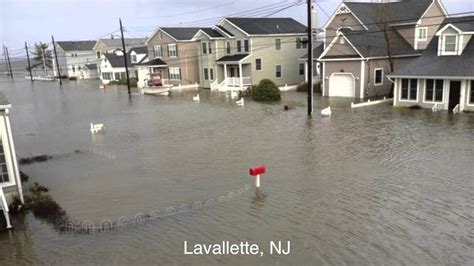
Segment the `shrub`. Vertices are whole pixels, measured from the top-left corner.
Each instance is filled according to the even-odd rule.
[[[297,86],[296,90],[298,91],[296,92],[307,92],[308,90],[308,81]],[[313,83],[313,92],[320,93],[321,93],[322,89],[321,87],[322,83],[320,81]]]
[[[280,101],[281,99],[281,94],[279,89],[276,84],[272,81],[268,79],[265,79],[261,80],[257,87],[253,88],[252,91],[252,99],[255,101],[271,102],[272,101]]]
[[[113,80],[109,82],[109,85],[127,85],[127,79],[125,78],[126,79]],[[130,78],[130,87],[137,87],[137,79],[135,78]]]

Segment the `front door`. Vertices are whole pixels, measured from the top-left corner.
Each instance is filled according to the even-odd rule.
[[[448,108],[451,112],[460,102],[461,90],[461,82],[459,81],[451,81],[450,83],[449,102]]]

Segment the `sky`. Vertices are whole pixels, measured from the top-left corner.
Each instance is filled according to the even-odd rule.
[[[126,32],[126,37],[145,37],[159,26],[211,26],[217,23],[220,17],[246,11],[259,15],[266,15],[297,2],[296,0],[192,0],[72,0],[0,0],[0,43],[9,47],[12,54],[21,53],[25,41],[32,43],[40,41],[51,43],[51,35],[54,35],[56,41],[75,40],[94,40],[98,38],[110,37],[112,33],[118,36],[119,23],[118,19],[121,18]],[[340,0],[315,0],[318,4],[318,23],[322,27],[341,1]],[[449,13],[454,13],[474,11],[474,0],[443,0],[444,4]],[[291,17],[305,24],[306,18],[306,5],[304,3],[271,15],[281,17]]]

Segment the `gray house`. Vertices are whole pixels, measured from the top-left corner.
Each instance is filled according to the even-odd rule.
[[[395,80],[394,105],[398,105],[411,106],[416,105],[427,108],[434,108],[440,110],[451,110],[455,109],[461,111],[465,110],[474,111],[474,39],[472,38],[474,34],[474,16],[448,18],[445,20],[422,56],[405,66],[393,72],[389,77]]]
[[[394,2],[342,2],[324,27],[325,37],[322,49],[316,49],[323,52],[315,55],[322,68],[323,96],[360,98],[387,95],[392,91],[393,83],[387,78],[387,74],[400,69],[420,56],[434,37],[441,24],[448,15],[440,0],[405,0]]]
[[[60,41],[56,42],[56,49],[57,51],[59,68],[62,76],[67,76],[68,78],[87,79],[94,79],[98,78],[97,65],[93,48],[97,41],[87,40],[85,41]],[[53,60],[54,75],[57,76],[58,74],[55,60]]]

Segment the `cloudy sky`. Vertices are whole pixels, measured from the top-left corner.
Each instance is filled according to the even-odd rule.
[[[111,33],[118,34],[118,18],[121,17],[128,36],[133,37],[143,37],[150,33],[156,26],[209,26],[218,22],[218,17],[229,15],[238,16],[252,15],[257,16],[268,15],[295,3],[299,0],[198,0],[91,0],[0,0],[0,43],[6,45],[13,51],[21,49],[26,41],[33,43],[39,41],[50,42],[52,33],[56,40],[73,40],[96,39],[100,37],[110,36]],[[450,13],[474,11],[474,0],[444,0],[443,2]],[[319,25],[323,25],[328,18],[326,14],[331,14],[339,4],[341,0],[316,0],[319,5]],[[274,14],[273,16],[287,16],[292,17],[304,23],[306,19],[306,8],[304,3]]]

